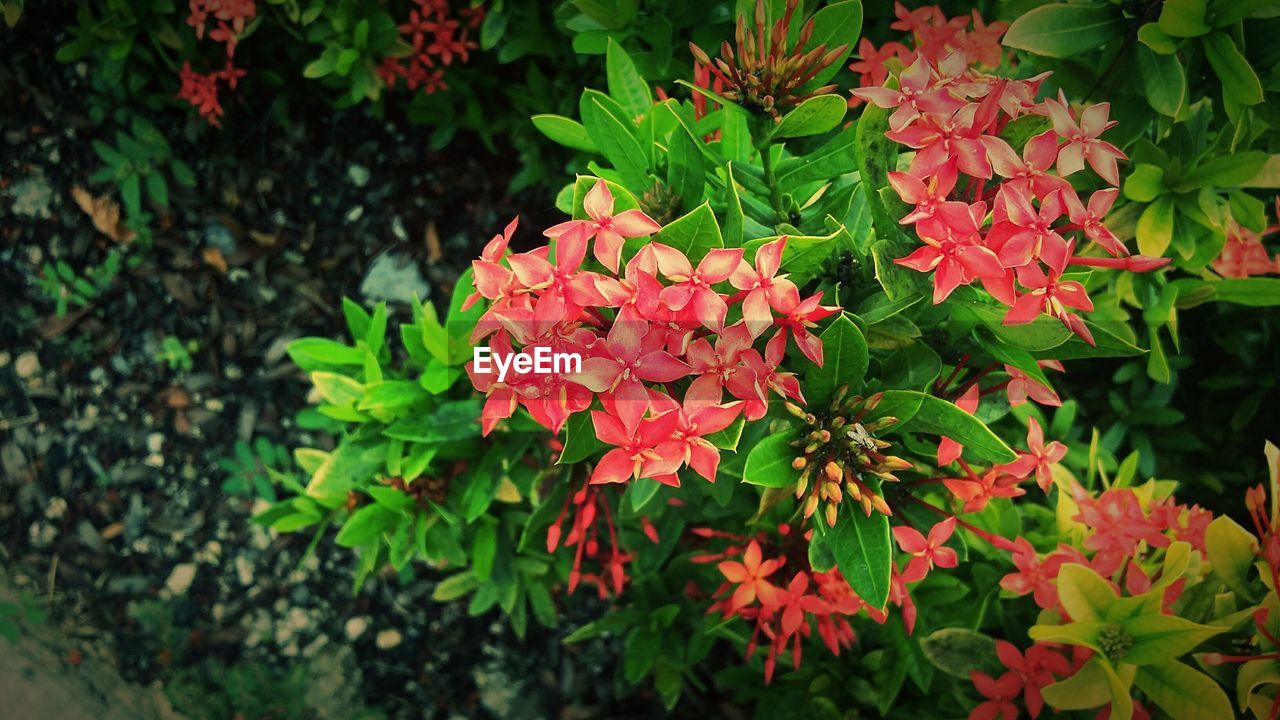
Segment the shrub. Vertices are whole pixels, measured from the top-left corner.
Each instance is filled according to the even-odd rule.
[[[1112,716],[1227,717],[1236,708],[1275,718],[1277,703],[1277,451],[1268,445],[1269,481],[1245,496],[1255,532],[1173,495],[1177,483],[1141,473],[1143,452],[1120,459],[1079,425],[1084,408],[1055,389],[1067,368],[1102,358],[1143,358],[1154,382],[1174,379],[1158,330],[1177,332],[1177,309],[1213,299],[1258,307],[1277,304],[1275,279],[1234,277],[1241,258],[1222,252],[1229,233],[1262,232],[1251,187],[1272,188],[1270,146],[1263,110],[1223,82],[1223,97],[1173,103],[1144,84],[1143,97],[1164,120],[1094,97],[1110,72],[1084,82],[1000,44],[1051,57],[1094,53],[1152,63],[1124,34],[1186,55],[1202,47],[1213,71],[1240,80],[1239,22],[1254,12],[1169,1],[1151,31],[1151,6],[1045,5],[1007,24],[899,6],[891,28],[909,32],[904,43],[857,43],[864,15],[858,0],[829,3],[804,20],[795,1],[747,6],[734,36],[713,54],[692,46],[698,67],[684,100],[654,90],[624,46],[606,36],[606,91],[584,90],[577,116],[535,115],[538,130],[581,155],[587,170],[557,194],[565,220],[543,230],[547,245],[511,252],[516,220],[491,240],[458,283],[442,322],[432,306],[415,302],[393,353],[386,310],[344,306],[353,344],[307,337],[289,348],[323,400],[302,419],[339,437],[333,451],[298,450],[308,481],[256,519],[280,532],[338,524],[337,543],[359,549],[357,587],[385,565],[406,576],[417,558],[450,573],[435,589],[438,601],[469,597],[472,614],[499,606],[522,637],[530,616],[547,626],[582,585],[611,602],[606,616],[569,634],[567,643],[610,632],[622,637],[621,677],[631,686],[649,678],[668,707],[712,681],[763,716],[887,714],[998,716],[1102,708]],[[542,374],[516,363],[543,350],[580,356],[581,368]],[[840,72],[856,43],[858,88],[840,94]],[[717,642],[735,647],[747,660],[726,666],[709,655]],[[1218,102],[1228,118],[1214,141],[1202,138]],[[1183,49],[1178,32],[1206,38]]]

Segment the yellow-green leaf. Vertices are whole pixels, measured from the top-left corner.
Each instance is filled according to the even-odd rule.
[[[1232,717],[1233,713],[1229,698],[1220,686],[1206,674],[1183,663],[1172,660],[1139,668],[1134,681],[1137,687],[1170,716],[1179,720],[1217,720]]]

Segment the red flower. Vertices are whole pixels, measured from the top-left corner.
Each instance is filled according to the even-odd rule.
[[[1006,672],[997,680],[982,672],[971,671],[970,676],[975,687],[986,699],[971,710],[968,720],[993,720],[998,717],[1004,720],[1015,720],[1018,716],[1018,709],[1014,701],[1023,691],[1023,680],[1016,672]]]
[[[933,87],[934,70],[922,55],[900,74],[901,89],[897,90],[882,87],[853,89],[853,94],[882,108],[896,108],[889,120],[889,128],[895,131],[901,129],[920,115],[926,113],[950,114],[963,106],[964,102],[954,97],[944,88]]]
[[[635,322],[620,322],[613,325],[606,339],[597,341],[591,348],[595,356],[582,358],[582,373],[576,373],[572,379],[593,391],[609,393],[617,407],[619,417],[628,431],[633,432],[649,406],[649,395],[641,381],[666,383],[687,376],[691,368],[664,350],[650,339],[659,336],[647,332],[644,324]]]
[[[1058,318],[1070,330],[1091,345],[1095,344],[1091,333],[1080,316],[1070,313],[1067,307],[1091,312],[1094,307],[1082,284],[1076,281],[1060,281],[1057,273],[1046,275],[1035,263],[1018,268],[1018,281],[1030,291],[1019,296],[1003,320],[1003,324],[1010,325],[1029,323],[1044,312]]]
[[[743,556],[742,562],[732,561],[722,561],[718,566],[720,571],[729,582],[738,585],[728,603],[727,614],[732,614],[741,608],[759,599],[764,607],[777,608],[782,595],[779,590],[768,582],[766,578],[774,573],[783,564],[781,559],[762,560],[762,554],[758,543],[753,539],[749,544]]]
[[[1008,365],[1004,365],[1004,369],[1010,376],[1006,391],[1011,406],[1015,407],[1025,403],[1028,398],[1041,405],[1050,406],[1061,406],[1062,402],[1060,398],[1052,388],[1027,375],[1021,369]],[[1056,360],[1038,360],[1037,364],[1042,368],[1048,368],[1064,372],[1061,362]]]
[[[652,252],[663,275],[674,283],[661,291],[660,298],[674,312],[688,322],[696,320],[716,333],[723,329],[728,307],[724,295],[714,290],[712,286],[727,281],[742,262],[743,248],[713,249],[707,252],[695,270],[685,255],[675,248],[659,243],[651,243],[645,247]]]
[[[893,527],[894,539],[903,551],[911,554],[912,558],[902,574],[904,582],[916,582],[922,580],[935,565],[944,568],[956,567],[958,560],[955,550],[944,546],[954,530],[957,518],[951,517],[934,525],[930,530],[927,538],[914,528],[904,525]]]
[[[640,421],[638,428],[628,428],[621,419],[607,412],[591,411],[592,420],[598,439],[616,447],[606,453],[597,464],[590,479],[590,484],[613,483],[622,483],[632,479],[666,477],[675,473],[682,461],[682,457],[667,448],[665,452],[661,447],[671,436],[678,420],[677,414],[670,412]]]
[[[1073,670],[1070,662],[1067,658],[1043,645],[1035,644],[1027,649],[1025,656],[1013,645],[1005,641],[996,641],[996,652],[1001,663],[1012,672],[1017,674],[1022,681],[1024,690],[1024,701],[1031,719],[1037,718],[1045,704],[1041,694],[1041,688],[1057,681],[1055,676],[1066,676],[1072,674]]]

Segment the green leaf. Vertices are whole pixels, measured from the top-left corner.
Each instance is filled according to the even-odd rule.
[[[825,133],[833,129],[843,120],[848,108],[846,99],[837,95],[830,94],[816,96],[805,100],[785,115],[773,130],[772,138],[791,138],[811,136]]]
[[[1177,42],[1161,29],[1157,23],[1151,21],[1139,27],[1138,38],[1141,43],[1153,51],[1162,55],[1173,55],[1177,49]]]
[[[745,240],[744,233],[744,214],[731,163],[726,166],[725,177],[726,181],[725,200],[725,221],[723,231],[723,237],[729,247],[742,247]]]
[[[1258,150],[1227,155],[1216,156],[1187,172],[1177,184],[1176,189],[1183,191],[1203,187],[1236,187],[1243,186],[1255,178],[1269,160],[1269,155]]]
[[[1090,568],[1077,564],[1067,564],[1062,566],[1058,575],[1057,585],[1059,596],[1063,606],[1074,620],[1081,621],[1103,620],[1118,597],[1107,581]]]
[[[1176,658],[1189,652],[1206,640],[1225,631],[1225,628],[1198,624],[1180,617],[1154,614],[1142,614],[1128,620],[1123,624],[1124,630],[1133,638],[1133,646],[1124,654],[1123,662],[1139,666],[1145,666],[1162,663],[1170,658]]]
[[[1211,522],[1205,533],[1205,542],[1206,552],[1213,572],[1228,586],[1244,598],[1249,599],[1256,597],[1256,592],[1248,579],[1258,547],[1258,541],[1250,532],[1226,515],[1220,515]]]
[[[864,515],[856,504],[844,503],[839,510],[835,528],[828,528],[821,519],[815,522],[815,528],[826,536],[825,540],[844,578],[861,599],[874,608],[884,608],[888,598],[893,552],[891,545],[888,517],[876,511],[869,516]]]
[[[588,90],[584,95],[584,103],[582,109],[583,123],[589,135],[600,151],[619,172],[629,189],[640,192],[648,189],[648,154],[637,138],[634,124],[617,103],[603,94]]]
[[[431,444],[445,444],[479,437],[481,432],[480,417],[481,403],[479,399],[469,399],[443,403],[428,413],[423,413],[399,420],[387,427],[383,432],[387,437],[411,442]]]
[[[551,114],[539,114],[532,117],[533,124],[539,131],[554,142],[567,147],[585,152],[598,153],[598,149],[583,125],[574,120],[563,116]]]
[[[662,634],[646,626],[639,626],[632,629],[628,635],[624,645],[624,674],[627,680],[632,683],[638,683],[649,672],[661,651],[662,645]]]
[[[790,446],[791,436],[785,433],[778,433],[764,438],[751,449],[747,457],[743,474],[743,481],[750,484],[766,487],[777,488],[789,487],[799,479],[799,472],[792,467],[792,463],[798,455],[796,450]]]
[[[358,509],[345,523],[335,539],[336,544],[345,547],[356,547],[364,545],[376,539],[383,533],[394,527],[403,516],[399,513],[381,504],[371,504]]]
[[[1110,702],[1111,695],[1109,680],[1099,658],[1095,657],[1085,664],[1073,675],[1065,679],[1042,688],[1042,695],[1046,703],[1058,710],[1083,710],[1099,707]]]
[[[911,431],[941,435],[951,438],[965,447],[966,451],[984,459],[999,462],[1012,462],[1018,455],[1011,449],[982,422],[952,403],[937,397],[913,391],[897,391],[902,395],[914,395],[920,398],[919,410],[906,423]]]
[[[653,101],[649,86],[637,70],[633,61],[621,46],[610,36],[606,53],[606,63],[607,83],[610,96],[615,100],[633,117],[643,116],[652,107]]]
[[[311,372],[310,379],[326,402],[341,406],[349,406],[363,398],[365,385],[349,377],[335,373],[322,371]]]
[[[1037,7],[1017,18],[1009,27],[1001,42],[1006,46],[1044,56],[1062,58],[1089,52],[1120,36],[1126,24],[1118,6],[1085,4],[1054,3]]]
[[[606,447],[596,436],[590,412],[583,411],[570,416],[565,426],[566,435],[563,449],[557,463],[563,465],[578,463],[590,457]]]
[[[824,364],[808,372],[805,377],[805,392],[808,402],[815,407],[827,407],[839,386],[848,385],[850,392],[856,394],[861,390],[869,361],[867,343],[861,331],[845,313],[840,313],[820,336],[824,350]]]
[[[691,207],[702,201],[706,182],[703,158],[690,138],[683,131],[677,130],[671,133],[668,153],[666,158],[667,164],[667,186],[681,200],[683,207]]]
[[[347,365],[362,366],[366,355],[362,349],[351,347],[325,338],[309,337],[293,341],[287,347],[287,352],[297,365],[304,370],[310,370],[327,365]]]
[[[1147,100],[1153,109],[1166,116],[1174,117],[1183,105],[1187,91],[1186,78],[1181,64],[1173,54],[1158,54],[1144,45],[1138,45],[1136,51],[1139,68]]]
[[[809,86],[822,86],[842,68],[862,28],[863,18],[863,8],[860,0],[846,0],[831,3],[816,12],[812,17],[813,31],[809,42],[805,49],[810,50],[822,44],[830,51],[841,45],[848,45],[844,52],[838,55],[831,65],[818,73],[808,82]]]
[[[687,256],[692,264],[697,265],[709,249],[723,248],[723,239],[713,211],[708,202],[704,202],[692,211],[668,224],[653,236],[654,241],[663,243],[679,250]]]
[[[492,574],[497,548],[497,525],[491,519],[487,522],[481,522],[476,525],[472,543],[472,551],[471,555],[472,569],[478,579],[483,582],[488,582]]]
[[[1234,716],[1229,698],[1216,681],[1204,673],[1174,660],[1166,661],[1139,668],[1134,680],[1136,687],[1171,717],[1181,720],[1217,720]]]
[[[1206,7],[1206,0],[1165,0],[1157,23],[1160,29],[1166,34],[1173,37],[1196,37],[1209,32],[1211,28],[1205,23]]]
[[[438,602],[448,602],[463,597],[477,588],[479,583],[474,573],[470,571],[464,571],[452,575],[439,583],[432,592],[432,599]]]
[[[430,397],[425,390],[416,382],[404,380],[394,380],[372,383],[366,386],[363,398],[356,408],[360,410],[384,411],[394,411],[409,407]]]
[[[1174,224],[1174,205],[1171,197],[1163,195],[1146,207],[1138,220],[1136,234],[1139,251],[1144,255],[1155,257],[1162,257],[1172,241]]]
[[[1231,36],[1221,31],[1215,31],[1204,38],[1203,44],[1206,57],[1221,81],[1224,100],[1228,100],[1242,105],[1253,105],[1263,102],[1263,88],[1256,73],[1241,53]]]
[[[972,671],[993,673],[999,670],[1000,666],[997,660],[995,640],[986,635],[966,628],[956,627],[938,629],[919,641],[920,648],[931,664],[950,675],[968,680]]]
[[[327,454],[312,474],[306,488],[307,495],[316,498],[340,497],[358,484],[367,480],[383,465],[385,456],[383,446],[365,441],[346,440],[333,451]]]
[[[1126,198],[1141,203],[1149,203],[1168,191],[1164,183],[1164,169],[1153,164],[1138,163],[1125,179],[1123,185],[1123,193]]]
[[[1280,279],[1272,278],[1253,277],[1249,278],[1231,278],[1215,281],[1209,281],[1205,284],[1213,289],[1214,299],[1254,307],[1268,307],[1280,305]]]

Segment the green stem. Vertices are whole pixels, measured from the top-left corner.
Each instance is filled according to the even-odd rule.
[[[781,221],[786,220],[786,214],[783,206],[781,192],[777,184],[774,172],[773,160],[770,145],[766,144],[759,149],[764,176],[764,180],[770,192],[770,203],[776,215],[776,220]]]

